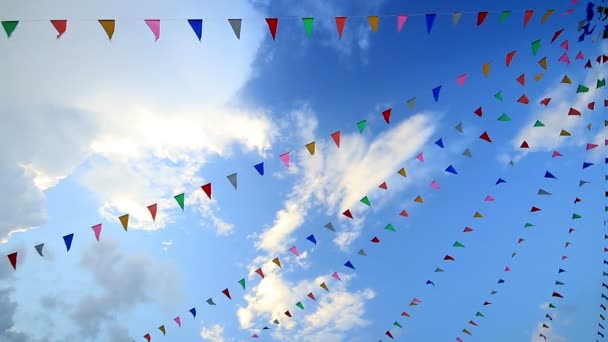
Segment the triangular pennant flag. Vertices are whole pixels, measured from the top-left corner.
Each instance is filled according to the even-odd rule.
[[[495,198],[490,195],[487,195],[484,200],[484,201],[489,202],[494,202],[495,200]]]
[[[516,81],[522,85],[525,85],[525,74],[523,73],[515,80],[518,80]]]
[[[73,241],[74,233],[73,233],[63,236],[64,244],[65,242],[67,253],[71,249],[72,241]]]
[[[572,136],[570,135],[572,134],[567,131],[562,129],[560,132],[560,136]]]
[[[413,200],[418,203],[423,203],[423,198],[419,195]]]
[[[547,171],[546,172],[544,176],[546,178],[551,178],[556,179],[558,178],[554,176],[551,172]]]
[[[408,217],[409,215],[406,210],[402,210],[399,215],[404,217]]]
[[[128,230],[129,214],[126,214],[119,217],[119,221],[120,221],[122,226],[125,231],[129,231]]]
[[[517,52],[515,49],[514,51],[509,52],[506,56],[506,60],[505,62],[507,67],[509,67],[514,57]]]
[[[527,228],[532,227],[535,225],[531,223],[525,223],[524,227]]]
[[[331,134],[332,139],[338,148],[340,147],[340,143],[341,133],[340,131],[337,131]]]
[[[299,256],[300,256],[299,252],[297,248],[297,246],[292,246],[294,247],[289,248],[289,252],[290,250],[294,255]]]
[[[566,50],[570,49],[569,48],[569,42],[570,41],[566,40],[560,44],[560,48],[561,47]]]
[[[478,108],[473,112],[478,116],[481,117],[483,116],[483,111],[482,107],[480,107]]]
[[[230,25],[236,37],[240,40],[241,32],[242,19],[228,19]]]
[[[398,174],[404,177],[407,177],[407,173],[405,169],[403,167],[397,171]]]
[[[227,298],[231,300],[231,296],[228,288],[227,288],[223,290],[222,291],[222,292]]]
[[[475,316],[478,317],[486,317],[480,312],[476,312]]]
[[[440,189],[440,186],[437,180],[433,180],[430,185],[430,187],[431,187],[438,190]]]
[[[542,16],[541,20],[541,24],[544,24],[548,19],[555,11],[551,9],[550,9],[545,12],[546,13]]]
[[[338,273],[336,272],[335,271],[332,275],[332,277],[336,279],[337,280],[341,281],[341,279]]]
[[[487,63],[485,63],[482,67],[482,71],[485,77],[487,78],[489,76],[490,68],[491,63],[489,62]]]
[[[558,61],[563,62],[567,64],[570,64],[570,60],[566,52],[564,52],[564,54],[559,57]]]
[[[347,209],[347,210],[343,212],[343,215],[351,219],[353,219],[352,213],[351,213],[349,209]]]
[[[435,102],[438,102],[440,91],[442,86],[438,86],[434,88],[433,87],[432,91]]]
[[[204,184],[206,185],[201,186],[201,188],[208,197],[210,200],[212,197],[212,184],[210,183]]]
[[[427,32],[430,34],[431,31],[436,17],[436,14],[426,14],[426,20]]]
[[[339,38],[342,38],[343,33],[344,29],[347,19],[347,17],[335,17],[335,20],[337,29],[339,36]]]
[[[472,157],[472,153],[468,147],[463,153],[463,155],[470,157]]]
[[[551,42],[552,43],[559,37],[564,30],[565,29],[561,29],[557,31],[556,31],[553,36]]]
[[[199,41],[201,41],[202,37],[202,32],[203,20],[201,19],[188,19],[188,22],[190,26],[195,34]]]
[[[464,248],[464,245],[461,243],[457,241],[453,244],[453,247]]]
[[[314,235],[312,234],[310,235],[306,238],[306,239],[310,241],[311,242],[316,245],[317,243],[317,241]]]
[[[458,173],[452,165],[450,165],[444,170],[447,172],[457,175]]]
[[[500,178],[499,177],[495,184],[497,185],[502,183],[506,183],[506,181],[504,179]]]
[[[574,213],[573,212],[572,217],[573,221],[574,219],[578,219],[582,218],[582,216],[578,214]]]
[[[324,227],[331,231],[335,232],[335,230],[332,223],[330,222],[328,223],[324,226]]]
[[[462,13],[460,12],[456,12],[452,13],[452,18],[453,26],[457,26],[462,16]]]
[[[56,39],[60,39],[62,35],[66,32],[67,28],[67,20],[63,19],[61,20],[50,20],[50,21],[52,25],[56,30],[58,34]]]
[[[196,308],[192,308],[188,311],[192,314],[193,318],[196,318]]]
[[[486,141],[491,143],[492,141],[487,132],[483,132],[480,136],[479,138]]]
[[[458,132],[463,133],[463,128],[462,123],[458,123],[455,127],[455,128]]]
[[[475,212],[474,216],[472,217],[477,218],[483,218],[483,215],[479,212]]]
[[[115,31],[115,20],[113,19],[101,19],[97,21],[99,22],[99,23],[102,27],[107,35],[109,40],[111,41],[114,33]]]
[[[316,144],[314,141],[305,145],[310,155],[314,155],[315,154]]]
[[[459,86],[463,86],[465,84],[467,76],[467,74],[463,74],[457,77],[457,83]]]
[[[280,260],[278,257],[275,258],[271,261],[276,264],[278,267],[282,268]]]
[[[387,188],[387,184],[388,183],[384,182],[380,184],[379,187],[380,188],[382,189],[387,190],[388,186]]]
[[[158,19],[145,19],[144,21],[149,28],[152,33],[154,34],[155,40],[157,42],[160,37],[160,20]]]
[[[368,22],[373,33],[378,31],[379,20],[379,17],[377,16],[368,16]]]
[[[369,206],[371,206],[371,202],[369,200],[368,196],[364,196],[366,197],[363,197],[360,201],[365,204]]]
[[[207,305],[216,305],[213,300],[214,299],[210,298],[205,301],[209,304]]]
[[[268,28],[270,31],[271,36],[272,34],[272,40],[276,40],[277,38],[277,29],[279,25],[279,19],[277,18],[266,18],[266,24],[268,24]]]
[[[152,218],[154,222],[156,217],[157,211],[157,204],[152,204],[147,207],[152,217]]]
[[[497,120],[499,121],[506,122],[511,121],[510,115],[509,117],[506,113],[502,113],[504,114],[501,114],[501,116],[499,116]]]
[[[372,243],[378,243],[380,242],[379,238],[375,236],[375,238],[374,236],[371,240]]]
[[[533,126],[534,127],[545,127],[545,124],[538,120],[537,119]]]
[[[263,279],[265,276],[262,269],[261,268],[257,268],[259,269],[255,270],[255,274],[256,273]]]
[[[585,65],[584,67],[585,69],[589,69],[592,68],[592,65],[590,60],[588,60]]]
[[[536,212],[541,211],[541,209],[537,207],[533,206],[532,206],[530,211],[532,212]]]
[[[363,120],[359,122],[358,121],[357,126],[358,128],[360,133],[364,133],[363,132],[366,126],[367,122],[366,120]]]
[[[394,339],[394,338],[391,332],[387,330],[385,333],[385,336],[386,334],[389,338]]]
[[[362,256],[367,256],[366,252],[362,249],[359,249],[361,250],[357,253]]]
[[[542,59],[538,61],[538,64],[545,70],[547,70],[547,59],[548,58],[544,57]]]
[[[598,147],[598,145],[597,144],[587,143],[586,145],[586,149],[587,151]]]
[[[290,158],[289,153],[290,152],[285,152],[279,156],[281,160],[287,168],[288,167],[289,167]]]
[[[18,252],[14,252],[12,253],[7,255],[8,258],[10,263],[14,269],[15,270],[16,270],[17,260]]]
[[[148,334],[145,334],[143,337],[149,342],[151,341],[151,336],[148,332]]]
[[[324,282],[320,284],[320,287],[327,291],[329,291],[329,290],[326,284]]]
[[[292,315],[289,310],[285,311],[284,314],[288,317],[292,318]]]
[[[551,98],[545,98],[539,102],[545,106],[548,106],[549,102],[550,104]]]
[[[413,111],[415,106],[416,101],[416,97],[412,98],[406,101],[407,105],[408,105],[409,109]]]
[[[550,195],[552,194],[547,191],[543,189],[539,189],[538,191],[538,195]]]
[[[437,267],[434,272],[437,273],[444,272],[444,270],[438,267]]]
[[[576,109],[571,107],[569,110],[568,115],[572,115],[581,116],[581,112]]]
[[[518,103],[527,104],[525,105],[529,104],[529,100],[527,96],[524,94],[517,100]]]
[[[579,51],[575,58],[577,60],[582,60],[584,59],[584,55],[583,55],[582,51]]]
[[[473,229],[469,227],[465,227],[463,231],[464,232],[466,233],[474,231],[473,230]]]
[[[580,93],[584,93],[589,91],[589,88],[581,84],[579,84],[578,88],[577,86],[577,91],[575,92]]]
[[[44,245],[44,243],[40,243],[40,244],[34,246],[36,250],[41,257],[44,257],[43,251]]]
[[[173,319],[180,328],[181,328],[181,318],[178,316]]]
[[[392,224],[387,224],[385,228],[385,230],[391,231],[392,232],[396,232],[396,230]]]
[[[419,153],[416,157],[416,160],[417,158],[420,162],[424,162],[424,157],[423,153]]]
[[[311,38],[312,38],[313,28],[314,18],[310,17],[305,17],[307,18],[302,18],[302,21],[306,32],[308,37]]]
[[[408,16],[406,15],[398,15],[397,18],[397,31],[400,32],[404,26],[408,18]]]
[[[566,75],[562,78],[561,83],[567,84],[571,84],[572,82],[570,78]]]
[[[392,324],[400,328],[403,328],[401,324],[397,321],[396,321]]]
[[[598,79],[596,85],[596,89],[598,89],[606,85],[606,81],[604,77],[603,79]]]
[[[529,146],[527,142],[527,141],[524,140],[520,146],[520,148],[529,148]]]
[[[159,326],[158,329],[164,334],[162,335],[166,335],[166,329],[164,325]]]
[[[228,179],[231,184],[234,188],[236,191],[237,189],[237,173],[233,173],[233,174],[227,176]]]
[[[499,22],[502,23],[511,15],[512,11],[508,10],[506,10],[502,12],[500,18],[499,17]]]
[[[237,282],[242,286],[242,287],[244,291],[246,287],[246,282],[245,278],[243,278]]]
[[[582,168],[585,169],[589,167],[595,165],[592,163],[588,162],[584,162]]]
[[[182,194],[175,195],[174,198],[177,202],[181,209],[184,210],[185,193],[180,193]]]
[[[343,265],[354,270],[355,268],[351,262],[349,261],[348,261]]]
[[[483,12],[478,12],[477,21],[477,26],[478,26],[482,25],[486,18],[487,18],[488,12],[486,11],[481,11]]]
[[[316,300],[315,296],[314,296],[313,292],[309,292],[307,295],[307,297],[311,298],[312,300]]]
[[[384,120],[388,125],[390,122],[390,118],[392,110],[393,109],[389,108],[382,112]]]
[[[18,21],[12,20],[14,21],[2,21],[1,23],[4,29],[8,39],[9,38],[10,38],[12,34],[15,30],[18,25],[19,21]]]
[[[254,165],[254,167],[258,173],[262,176],[264,175],[264,164],[262,161],[261,163]]]
[[[94,232],[95,237],[97,241],[99,241],[101,232],[102,230],[102,224],[98,224],[91,227]]]
[[[533,56],[536,56],[540,48],[541,42],[541,40],[536,40],[532,42],[532,50]]]
[[[455,261],[455,259],[449,255],[447,255],[442,259],[445,261]]]
[[[534,10],[526,10],[525,14],[524,15],[524,23],[523,21],[524,29],[527,26],[534,13]]]

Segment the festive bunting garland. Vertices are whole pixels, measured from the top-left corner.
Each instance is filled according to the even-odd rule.
[[[523,27],[526,28],[537,11],[533,9],[516,11],[509,10],[497,11],[486,11],[468,12],[464,11],[447,13],[423,13],[376,15],[363,16],[357,15],[334,17],[336,28],[339,38],[342,38],[348,18],[367,18],[371,32],[378,32],[380,18],[397,18],[396,25],[397,32],[401,32],[409,17],[425,16],[427,32],[431,34],[437,15],[451,15],[453,26],[457,26],[461,19],[463,14],[476,14],[476,26],[481,26],[486,20],[490,13],[500,13],[499,22],[503,23],[512,13],[523,13]],[[167,19],[150,18],[136,20],[144,22],[154,36],[156,42],[160,39],[161,29],[161,21],[186,21],[200,42],[202,39],[203,19]],[[315,17],[269,17],[265,18],[272,39],[276,40],[278,30],[279,20],[301,19],[305,32],[309,38],[312,38],[314,22]],[[116,30],[116,19],[103,18],[94,20],[78,19],[74,21],[97,21],[111,42]],[[0,21],[6,35],[9,40],[21,22],[44,21],[39,19],[31,20],[4,20]],[[58,40],[68,31],[68,19],[50,19],[49,21],[57,33]],[[241,31],[244,18],[228,18],[228,23],[237,39],[241,39]],[[555,9],[546,9],[540,20],[542,25],[555,13]],[[575,9],[568,9],[559,16],[564,16],[574,13]],[[119,19],[126,21],[130,19]]]
[[[604,339],[605,335],[605,326],[604,326],[606,319],[605,312],[606,314],[606,306],[602,300],[606,300],[608,303],[608,296],[604,293],[603,288],[608,289],[608,284],[604,281],[604,277],[608,277],[608,272],[604,271],[602,273],[602,285],[600,289],[601,294],[600,299],[601,299],[600,306],[602,310],[599,314],[599,318],[598,325],[597,335],[603,339]],[[606,229],[608,224],[608,220],[605,219],[603,222],[604,230],[604,247],[603,251],[604,253],[608,252],[608,245],[605,243],[608,239],[608,235]],[[605,203],[604,208],[604,212],[608,214],[608,187],[605,186],[604,192],[605,194],[604,199]],[[604,143],[605,151],[608,151],[608,137],[605,137]],[[608,153],[605,153],[604,162],[605,160],[605,166],[608,166]],[[608,184],[608,171],[604,176],[605,185]],[[608,262],[605,258],[603,261],[603,265],[607,265]],[[608,120],[605,120],[605,127],[608,127]]]

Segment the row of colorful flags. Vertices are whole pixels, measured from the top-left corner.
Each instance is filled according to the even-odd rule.
[[[419,16],[418,14],[396,14],[382,16],[374,15],[366,16],[371,32],[379,32],[380,19],[386,17],[396,21],[396,31],[400,33],[410,17]],[[154,36],[156,42],[161,37],[161,19],[150,18],[142,20]],[[116,29],[116,19],[97,19],[99,23],[109,40],[113,39]],[[68,31],[68,19],[53,19],[48,20],[57,33],[57,39],[61,38]],[[184,19],[188,24],[200,42],[203,36],[203,18],[196,19]],[[362,16],[334,16],[338,37],[342,38],[348,19],[360,18]],[[267,17],[265,21],[272,39],[276,41],[280,17]],[[21,22],[28,22],[17,20],[2,20],[1,24],[8,38],[12,36]],[[227,22],[238,40],[240,38],[244,18],[228,18]],[[307,37],[312,38],[315,19],[314,17],[300,17]],[[425,18],[427,31],[430,35],[436,19],[439,13],[422,14]],[[523,12],[523,27],[526,28],[538,10],[528,9]],[[481,26],[492,12],[488,11],[474,12],[476,16],[476,26]],[[470,12],[452,12],[452,25],[457,26],[463,15]],[[514,12],[510,10],[499,11],[499,21],[503,24]],[[540,23],[544,24],[556,11],[552,9],[546,9],[540,19]],[[561,14],[562,16],[574,13],[574,10],[570,9]]]
[[[608,277],[608,272],[604,271],[602,273],[602,283],[600,301],[600,310],[598,324],[597,336],[598,336],[604,339],[606,332],[606,310],[608,303],[608,295],[604,291],[605,287],[608,293]],[[608,213],[608,188],[605,188],[605,197],[604,214]],[[605,241],[608,241],[608,235],[606,231],[604,233],[604,243],[603,252],[606,253],[608,252],[608,246]],[[603,178],[607,187],[608,185],[608,170]],[[608,152],[605,155],[605,165],[608,166]],[[608,261],[605,256],[603,262],[604,267],[608,265]],[[604,230],[608,225],[608,220],[604,220]],[[608,145],[608,136],[606,138],[607,143]],[[605,121],[608,123],[608,120]]]

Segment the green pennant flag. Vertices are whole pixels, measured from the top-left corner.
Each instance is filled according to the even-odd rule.
[[[500,91],[495,94],[494,95],[495,98],[500,101],[503,101],[502,92],[503,91]]]
[[[369,206],[371,206],[371,203],[367,196],[363,197],[360,201],[365,204]]]
[[[579,85],[576,92],[579,93],[585,93],[589,91],[589,88],[581,84],[582,85]]]
[[[398,322],[396,321],[392,324],[400,328],[403,328],[401,324]]]
[[[363,120],[357,123],[358,130],[359,128],[360,133],[364,133],[363,132],[366,127],[367,121],[365,120]]]
[[[531,223],[525,223],[524,227],[526,228],[535,226]]]
[[[238,281],[238,282],[243,288],[245,291],[246,283],[245,285],[245,280],[244,278]]]
[[[606,81],[605,78],[600,80],[598,79],[596,86],[596,88],[600,88],[606,85]]]
[[[385,228],[387,230],[394,232],[396,232],[396,230],[392,224],[388,224]]]
[[[453,247],[459,247],[464,248],[464,245],[457,241],[453,244]]]
[[[582,218],[582,216],[578,214],[574,213],[572,215],[572,219],[578,219]]]
[[[550,303],[549,306],[549,308],[556,308],[556,306],[554,304]]]
[[[477,312],[475,316],[480,317],[485,317],[481,312]]]
[[[511,121],[511,119],[507,114],[503,113],[498,119],[498,121],[507,122],[507,121]]]
[[[20,21],[1,21],[2,25],[6,33],[9,39],[16,28],[19,22]]]
[[[297,306],[301,309],[304,309],[304,307],[302,303],[301,302],[297,302],[296,305]]]
[[[541,40],[537,40],[533,42],[532,43],[532,52],[534,56],[536,56],[540,48]]]
[[[309,38],[312,38],[312,35],[314,18],[310,17],[306,18],[302,18],[303,23],[307,34]]]
[[[185,194],[184,193],[174,196],[175,199],[183,211],[184,209],[184,204]]]
[[[501,23],[502,23],[511,15],[512,11],[508,10],[506,10],[502,12],[499,20],[500,22]]]
[[[544,123],[540,122],[542,121],[537,120],[536,121],[533,127],[543,127],[545,126]]]

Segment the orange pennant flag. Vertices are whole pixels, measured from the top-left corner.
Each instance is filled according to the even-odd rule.
[[[316,145],[314,141],[305,145],[307,149],[311,156],[315,154],[315,145]]]
[[[110,41],[111,41],[115,30],[115,20],[113,19],[100,19],[98,21],[106,33]]]
[[[124,230],[127,231],[128,231],[129,214],[127,214],[120,216],[119,219],[122,225]]]
[[[490,65],[491,63],[489,62],[487,63],[482,66],[482,70],[485,77],[487,78],[489,75],[490,69]]]
[[[379,17],[377,16],[368,16],[368,22],[372,31],[375,32],[379,31],[378,30],[379,22]]]

